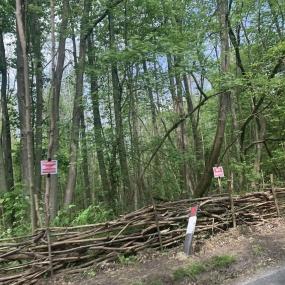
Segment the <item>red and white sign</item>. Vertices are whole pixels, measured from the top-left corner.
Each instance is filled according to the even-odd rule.
[[[215,178],[219,178],[224,177],[224,171],[222,166],[217,166],[219,167],[213,167],[213,171],[214,175]]]
[[[42,160],[41,163],[41,175],[56,174],[57,174],[58,165],[57,160],[52,160],[50,161],[46,160]]]

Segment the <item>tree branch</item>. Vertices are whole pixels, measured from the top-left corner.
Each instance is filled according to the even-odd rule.
[[[285,141],[285,138],[266,138],[262,140],[255,141],[250,144],[245,148],[244,153],[246,154],[247,151],[252,147],[257,144],[261,144],[261,143],[263,144],[269,141],[278,142],[280,142]]]
[[[109,11],[118,5],[125,0],[117,0],[115,1],[110,1],[110,2],[107,9],[104,12],[104,13],[97,17],[93,22],[90,28],[89,27],[84,37],[85,40],[89,37],[95,27],[108,16]]]
[[[190,112],[188,113],[180,119],[175,123],[173,124],[171,128],[169,128],[157,146],[152,154],[150,158],[147,162],[143,170],[141,176],[141,180],[144,175],[147,169],[157,153],[162,146],[165,141],[169,136],[171,132],[175,130],[178,126],[188,118],[195,112],[201,108],[206,102],[207,101],[212,98],[224,93],[226,91],[221,91],[219,92],[214,94],[206,97]]]
[[[190,72],[192,73],[190,73],[194,80],[197,87],[197,88],[203,97],[206,99],[207,97],[206,93],[204,92],[197,79],[194,74],[195,73]]]

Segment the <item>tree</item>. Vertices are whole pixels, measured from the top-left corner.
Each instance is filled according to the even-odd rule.
[[[21,103],[23,109],[19,112],[23,111],[22,118],[23,118],[22,133],[25,141],[26,151],[26,156],[27,160],[21,163],[26,164],[27,173],[26,173],[27,185],[29,192],[31,218],[32,232],[34,232],[37,224],[36,217],[34,196],[35,192],[34,177],[34,167],[33,144],[33,137],[31,111],[32,106],[31,101],[29,85],[29,75],[27,54],[26,45],[26,38],[23,19],[24,19],[24,9],[23,5],[24,3],[20,0],[16,0],[16,14],[17,26],[18,44],[19,44],[17,56],[22,68],[18,72],[18,77],[21,82],[22,86],[18,85],[18,91],[19,96],[20,100],[24,100]],[[24,88],[21,90],[19,89],[20,87]]]

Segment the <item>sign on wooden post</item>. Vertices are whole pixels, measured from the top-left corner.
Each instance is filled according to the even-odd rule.
[[[222,166],[216,166],[218,167],[213,167],[213,171],[215,179],[216,178],[223,178],[224,176],[224,171]]]
[[[197,218],[197,213],[198,205],[191,207],[189,215],[188,223],[187,227],[185,240],[184,243],[184,253],[189,256],[191,254],[192,250],[192,241],[195,230]]]
[[[41,163],[41,175],[46,175],[57,174],[58,166],[58,161],[56,160],[42,160]]]
[[[213,167],[213,169],[214,177],[218,179],[219,194],[220,193],[222,192],[221,178],[225,177],[224,176],[224,171],[222,166],[215,166],[217,167]]]

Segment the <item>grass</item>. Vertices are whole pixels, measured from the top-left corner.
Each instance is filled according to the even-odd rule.
[[[181,267],[174,271],[173,276],[174,280],[176,281],[180,281],[184,279],[185,278],[193,278],[202,273],[206,271],[206,267],[200,262],[196,263],[194,263],[186,267]]]
[[[233,263],[234,263],[236,259],[235,258],[234,256],[227,255],[224,255],[220,256],[214,256],[214,257],[210,259],[209,264],[212,269],[219,269],[227,267]]]
[[[256,256],[260,256],[264,253],[265,249],[259,244],[255,244],[253,245],[252,246],[252,250],[254,255]]]
[[[195,278],[200,274],[207,271],[221,269],[225,268],[232,264],[236,260],[234,256],[227,255],[224,255],[220,256],[215,256],[203,262],[199,262],[193,263],[185,267],[180,267],[173,272],[173,279],[176,281],[180,281],[184,279],[185,278]]]
[[[129,265],[134,263],[138,260],[136,255],[131,255],[127,256],[123,255],[119,255],[118,257],[119,263],[125,265]]]
[[[163,285],[163,284],[162,280],[158,279],[156,279],[152,280],[147,282],[148,283],[140,281],[132,284],[133,285]]]

